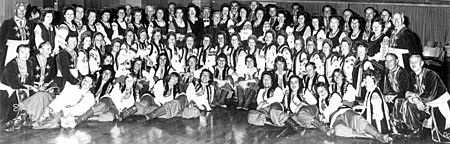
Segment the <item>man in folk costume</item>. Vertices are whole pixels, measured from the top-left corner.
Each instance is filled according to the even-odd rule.
[[[23,3],[16,3],[15,16],[12,18],[4,21],[1,26],[0,29],[0,72],[3,71],[5,64],[17,56],[16,51],[17,47],[22,44],[29,44],[29,40],[31,36],[33,28],[33,23],[29,21],[25,18],[26,9],[26,5]]]
[[[28,60],[30,53],[30,47],[27,45],[19,45],[17,48],[17,57],[10,61],[6,66],[0,77],[1,81],[0,86],[1,91],[0,92],[0,119],[1,123],[5,122],[14,118],[19,117],[7,123],[7,132],[11,127],[13,131],[15,129],[20,129],[21,126],[25,121],[28,117],[24,111],[20,111],[20,104],[26,99],[30,96],[30,90],[37,91],[33,86],[33,70],[31,61]]]
[[[399,58],[401,67],[403,65],[405,69],[409,71],[411,70],[409,63],[409,55],[411,55],[422,54],[422,50],[420,46],[420,40],[417,39],[414,33],[410,29],[406,27],[404,23],[405,19],[404,15],[399,13],[395,13],[393,16],[392,20],[395,27],[394,31],[393,32],[390,37],[390,43],[391,41],[389,52],[395,53]]]
[[[413,88],[411,82],[410,73],[405,69],[399,65],[399,61],[397,55],[392,53],[388,53],[385,58],[385,64],[388,71],[385,80],[384,89],[385,99],[392,114],[394,128],[394,132],[398,131],[397,132],[401,134],[407,134],[414,131],[419,129],[422,127],[422,123],[425,117],[420,118],[415,115],[420,116],[420,113],[424,114],[424,112],[420,112],[413,103],[409,103],[407,99],[405,99],[405,93],[408,91],[412,91]],[[426,116],[426,114],[421,116]]]
[[[72,87],[76,85],[79,81],[78,77],[77,62],[77,54],[74,49],[76,48],[77,42],[77,37],[68,37],[67,43],[68,43],[66,48],[61,50],[58,54],[56,58],[58,70],[57,77],[55,78],[55,82],[56,82],[61,91],[68,86]]]
[[[409,62],[414,76],[412,81],[414,85],[414,90],[406,92],[405,96],[408,101],[416,106],[418,110],[427,112],[431,114],[431,118],[427,121],[426,127],[430,127],[433,141],[438,142],[450,142],[450,137],[446,134],[450,132],[450,110],[449,106],[450,100],[450,95],[448,91],[443,82],[437,73],[433,71],[423,67],[424,63],[423,58],[419,55],[410,55]]]

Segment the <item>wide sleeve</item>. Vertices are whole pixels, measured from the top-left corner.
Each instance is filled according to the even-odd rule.
[[[273,95],[273,96],[268,99],[267,100],[267,101],[269,104],[277,102],[282,102],[284,97],[284,96],[283,92],[281,88],[278,87],[274,90]]]
[[[64,53],[59,53],[57,57],[58,68],[62,75],[64,79],[70,83],[70,84],[74,85],[78,83],[80,81],[76,78],[71,74],[69,64],[70,64],[70,60],[69,57],[71,56],[67,54],[69,53],[62,52]]]
[[[35,42],[36,46],[40,45],[43,41],[44,43],[44,39],[42,37],[42,31],[41,27],[37,25],[34,29]]]
[[[312,93],[308,90],[306,90],[304,96],[306,102],[310,105],[315,105],[317,104],[317,100]]]
[[[323,112],[324,115],[327,120],[329,119],[332,113],[338,110],[338,109],[342,104],[342,100],[338,94],[334,93],[331,97],[329,101],[329,105],[327,106]]]
[[[193,83],[189,83],[189,84],[186,91],[186,95],[188,99],[188,101],[192,101],[197,97],[194,84]]]
[[[420,94],[420,98],[425,101],[423,102],[428,102],[434,100],[439,97],[446,92],[447,92],[447,90],[442,81],[437,74],[433,71],[427,70],[429,71],[424,71],[424,77],[423,81],[424,85],[423,86],[425,87],[423,92],[424,93]]]

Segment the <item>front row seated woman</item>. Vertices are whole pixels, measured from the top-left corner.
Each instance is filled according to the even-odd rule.
[[[209,105],[213,97],[214,89],[212,85],[212,73],[208,70],[204,69],[200,76],[200,80],[189,84],[188,89],[186,94],[181,91],[182,88],[179,82],[180,76],[178,73],[174,72],[169,75],[166,79],[158,81],[155,85],[154,93],[154,97],[149,94],[143,94],[141,97],[136,90],[137,77],[133,74],[127,75],[122,82],[117,82],[112,90],[99,99],[99,102],[92,107],[85,113],[81,116],[77,118],[77,123],[81,122],[95,115],[98,115],[100,121],[111,121],[116,118],[120,121],[141,121],[150,120],[156,118],[170,118],[178,116],[182,116],[184,118],[194,118],[199,116],[200,110],[211,110]]]

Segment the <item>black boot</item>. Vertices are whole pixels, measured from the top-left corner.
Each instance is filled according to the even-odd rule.
[[[368,123],[364,130],[367,133],[371,135],[376,139],[383,143],[387,143],[391,141],[392,141],[392,137],[391,139],[388,134],[382,134],[378,132],[376,128],[369,124]]]
[[[305,134],[306,129],[303,127],[302,127],[299,125],[298,125],[291,117],[287,119],[284,123],[287,127],[295,131],[295,132],[299,132],[302,136]]]
[[[94,112],[92,108],[90,109],[82,115],[77,118],[75,122],[78,124],[81,122],[86,120],[94,115]]]
[[[330,129],[328,125],[321,121],[316,118],[313,118],[313,122],[312,120],[311,124],[320,130],[325,133],[329,136],[330,136],[335,132],[331,129]]]
[[[131,115],[132,115],[137,112],[137,107],[135,106],[131,106],[133,107],[123,109],[119,116],[119,121],[120,121],[130,116]],[[127,121],[134,121],[131,119],[127,119],[129,120],[124,120]]]

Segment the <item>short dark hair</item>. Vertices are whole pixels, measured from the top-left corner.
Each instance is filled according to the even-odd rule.
[[[29,45],[27,44],[22,44],[18,46],[16,50],[17,54],[18,53],[20,48],[26,48],[30,49]]]

